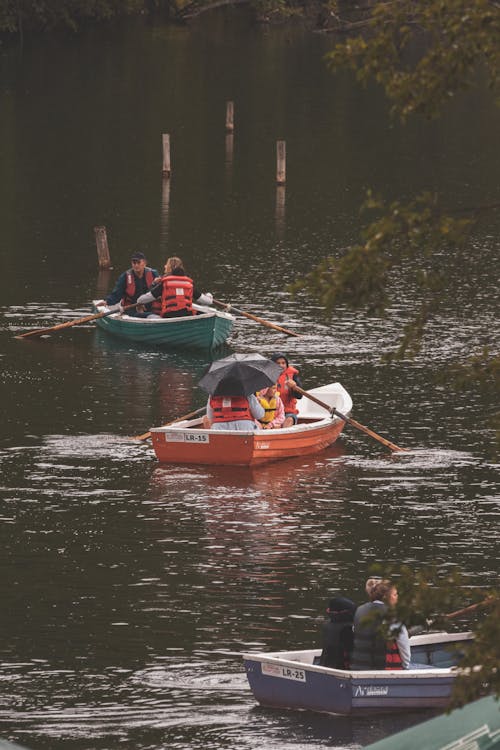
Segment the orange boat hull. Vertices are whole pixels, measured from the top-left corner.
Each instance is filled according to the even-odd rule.
[[[287,458],[312,454],[322,450],[336,441],[345,423],[340,419],[322,420],[316,425],[300,426],[283,430],[256,430],[251,433],[244,433],[189,429],[173,429],[163,428],[152,430],[152,443],[158,460],[163,463],[178,463],[253,466]]]

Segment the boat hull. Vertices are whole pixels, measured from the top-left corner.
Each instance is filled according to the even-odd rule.
[[[335,442],[342,430],[344,423],[338,419],[333,419],[318,427],[302,429],[296,427],[279,430],[255,430],[247,432],[183,429],[162,429],[152,430],[152,444],[159,461],[163,463],[181,463],[254,466],[291,457],[307,455],[320,451]]]
[[[171,348],[182,348],[213,349],[223,344],[227,339],[232,329],[234,322],[234,316],[207,308],[203,308],[205,312],[194,316],[165,319],[145,319],[135,318],[126,315],[114,314],[96,320],[96,325],[103,330],[117,337],[142,344],[165,346]]]
[[[447,635],[442,633],[416,637],[428,641],[420,647],[420,654],[412,639],[412,659],[419,663],[432,665],[429,669],[394,670],[364,672],[332,669],[315,664],[319,659],[320,651],[285,652],[272,654],[243,654],[246,673],[252,691],[257,701],[263,706],[287,709],[309,710],[343,715],[403,711],[433,708],[442,708],[448,705],[453,685],[457,672],[451,665],[457,662],[457,656],[451,656],[451,649],[470,641],[472,637],[471,633]],[[447,662],[442,656],[447,653]],[[436,663],[443,665],[437,668]]]
[[[309,455],[321,451],[335,442],[342,431],[345,422],[304,397],[299,403],[298,410],[299,424],[285,429],[265,430],[260,429],[245,431],[202,429],[201,420],[184,421],[168,427],[151,429],[152,444],[159,461],[163,463],[180,463],[222,465],[253,466],[293,457]],[[349,413],[352,408],[352,399],[340,383],[332,383],[310,390],[310,394],[321,398],[330,408],[334,407],[343,413]]]

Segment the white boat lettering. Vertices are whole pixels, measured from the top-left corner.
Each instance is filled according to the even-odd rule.
[[[175,432],[171,431],[173,432],[165,432],[165,441],[170,442],[184,442],[184,435],[183,433]]]
[[[306,682],[306,675],[304,670],[291,667],[287,667],[279,665],[266,663],[261,663],[261,669],[262,673],[271,676],[286,679],[297,681]]]
[[[185,437],[185,442],[209,443],[209,435],[205,432],[190,432],[192,431],[184,433]]]
[[[268,443],[257,442],[256,445],[257,448],[262,450],[266,450],[270,448],[270,444]]]
[[[389,690],[388,686],[369,686],[365,687],[361,686],[357,686],[353,696],[356,697],[384,696],[389,695]]]

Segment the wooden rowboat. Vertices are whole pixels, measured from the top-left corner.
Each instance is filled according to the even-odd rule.
[[[289,428],[272,430],[254,430],[244,431],[203,429],[201,419],[185,420],[166,427],[152,428],[151,433],[153,447],[160,462],[224,465],[242,465],[251,466],[287,458],[315,453],[334,443],[343,429],[344,421],[334,416],[304,397],[298,402],[299,420],[297,425]],[[346,390],[338,382],[307,391],[344,413],[349,413],[352,407],[352,401]]]
[[[460,648],[472,640],[473,634],[469,632],[449,634],[442,632],[410,637],[412,662],[430,667],[401,670],[382,670],[360,671],[342,670],[319,666],[320,650],[242,654],[249,683],[255,698],[262,706],[290,709],[309,710],[337,714],[356,714],[403,711],[428,708],[442,708],[448,705],[454,681],[458,673],[456,666],[460,657]]]
[[[192,306],[198,311],[197,315],[175,318],[140,318],[118,313],[96,320],[96,325],[103,330],[115,336],[139,343],[160,345],[176,348],[195,348],[208,350],[216,348],[226,341],[232,329],[235,319],[233,315],[223,311],[218,311],[212,308],[196,304]],[[94,301],[94,309],[97,313],[106,311],[107,307],[97,307]]]

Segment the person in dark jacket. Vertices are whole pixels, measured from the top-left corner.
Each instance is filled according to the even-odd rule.
[[[152,286],[155,279],[159,278],[158,271],[147,266],[146,256],[141,252],[134,252],[131,257],[131,268],[121,274],[118,279],[112,292],[104,299],[97,302],[96,306],[106,305],[121,312],[121,308],[136,303],[141,295],[147,293]],[[152,311],[151,305],[145,307],[127,311],[127,314],[135,317],[147,317]]]
[[[323,648],[320,658],[319,665],[339,669],[349,669],[353,644],[353,622],[356,604],[348,598],[342,597],[334,597],[330,602],[327,611],[329,618],[323,625]]]

